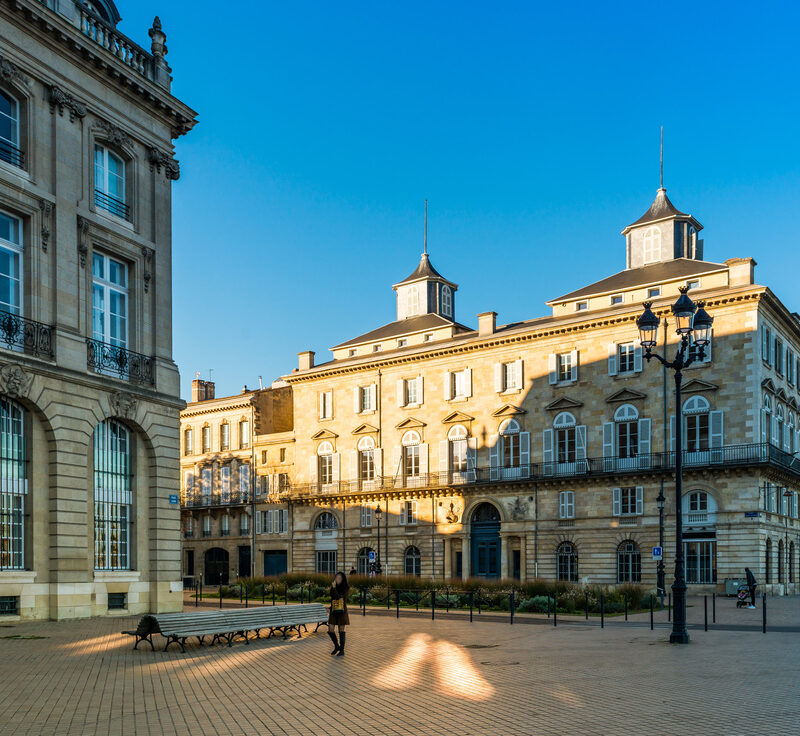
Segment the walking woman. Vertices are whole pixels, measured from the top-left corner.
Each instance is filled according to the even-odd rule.
[[[347,596],[350,588],[344,572],[337,572],[331,587],[330,595],[331,599],[331,604],[328,622],[328,633],[334,644],[334,649],[330,655],[344,656],[346,636],[344,627],[350,624],[347,608]],[[338,626],[338,641],[334,628]]]

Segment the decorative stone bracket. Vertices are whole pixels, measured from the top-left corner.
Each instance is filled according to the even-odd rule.
[[[28,87],[30,84],[30,80],[22,74],[17,66],[2,55],[0,55],[0,80],[7,83],[10,82],[16,82]]]
[[[66,108],[69,112],[70,121],[74,123],[75,117],[83,118],[87,115],[87,110],[86,106],[79,102],[70,94],[64,91],[55,85],[51,85],[49,89],[49,100],[51,113],[55,113],[57,107],[59,112],[62,117]]]
[[[77,242],[80,266],[85,268],[86,258],[88,251],[88,242],[89,222],[82,216],[78,215],[77,219],[78,233],[78,244]]]
[[[143,246],[142,249],[142,253],[144,261],[143,278],[144,292],[148,294],[151,280],[152,280],[153,260],[154,253],[153,249]]]
[[[124,146],[131,146],[133,142],[130,136],[123,130],[119,127],[102,119],[98,119],[92,126],[94,130],[100,131],[103,135],[111,144],[119,147]]]
[[[150,148],[150,171],[156,170],[160,174],[163,166],[165,176],[169,179],[177,181],[180,177],[180,167],[179,162],[168,154],[161,151],[156,148]]]
[[[48,247],[51,234],[52,220],[52,215],[55,205],[48,200],[40,199],[39,202],[39,206],[42,213],[41,238],[42,248],[46,253]]]

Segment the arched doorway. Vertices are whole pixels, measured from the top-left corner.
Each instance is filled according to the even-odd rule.
[[[489,503],[482,503],[474,511],[471,518],[471,574],[476,577],[496,578],[500,577],[500,517],[497,508]]]
[[[204,580],[206,585],[227,585],[229,580],[229,554],[225,549],[219,548],[209,548],[204,555]]]

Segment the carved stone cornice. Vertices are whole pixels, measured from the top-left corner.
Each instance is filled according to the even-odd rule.
[[[55,113],[57,107],[59,112],[62,117],[66,108],[69,112],[70,121],[74,122],[75,118],[84,118],[87,113],[87,108],[70,94],[55,85],[50,85],[49,92],[49,100],[51,113]]]
[[[46,252],[48,247],[51,234],[52,219],[52,215],[55,205],[51,202],[44,199],[39,199],[39,206],[42,213],[41,236],[42,249]]]
[[[150,166],[151,171],[157,170],[160,174],[163,167],[166,178],[177,181],[180,177],[180,167],[179,162],[168,154],[163,152],[156,148],[152,147],[149,154]]]
[[[143,278],[144,292],[148,294],[151,280],[152,280],[153,261],[154,253],[153,249],[143,246],[142,248],[142,252],[144,264],[143,273]]]
[[[11,82],[12,83],[17,82],[27,87],[30,83],[30,80],[22,74],[16,65],[2,55],[0,55],[0,80],[7,83]]]
[[[130,136],[121,128],[111,123],[101,119],[97,119],[91,128],[101,132],[102,136],[107,139],[109,143],[118,147],[127,146],[131,146],[133,142]]]

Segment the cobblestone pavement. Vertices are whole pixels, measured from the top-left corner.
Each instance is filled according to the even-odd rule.
[[[135,625],[135,618],[109,618],[67,622],[0,624],[0,734],[4,735],[157,736],[172,734],[217,735],[373,734],[459,736],[565,734],[627,735],[632,734],[797,734],[800,721],[800,632],[693,631],[690,646],[669,646],[665,630],[636,625],[584,626],[577,621],[557,628],[482,621],[471,624],[462,618],[425,618],[353,615],[344,658],[329,657],[330,641],[323,631],[296,639],[257,640],[248,645],[187,647],[187,653],[132,650],[132,640],[118,633]],[[799,602],[796,598],[771,607],[785,608],[788,621]]]

